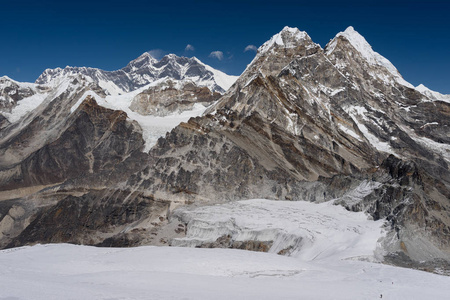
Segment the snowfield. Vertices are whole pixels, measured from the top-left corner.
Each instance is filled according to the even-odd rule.
[[[370,221],[365,213],[357,213],[348,211],[341,206],[333,205],[333,201],[318,204],[304,201],[276,201],[260,199],[255,199],[195,208],[187,207],[182,207],[174,211],[174,215],[188,225],[186,238],[173,239],[172,245],[181,246],[198,246],[203,243],[214,242],[221,236],[228,235],[236,241],[258,241],[263,242],[274,241],[268,252],[276,254],[281,251],[305,261],[330,259],[334,260],[345,259],[354,259],[376,261],[382,259],[383,253],[378,243],[385,233],[382,227],[384,221]]]
[[[301,235],[310,232],[311,243],[291,257],[274,254],[228,249],[209,249],[170,247],[101,248],[63,244],[37,245],[0,251],[0,299],[118,299],[381,299],[446,299],[450,293],[450,277],[380,264],[368,257],[376,250],[378,238],[383,236],[380,222],[373,222],[361,213],[346,212],[342,208],[329,203],[317,204],[301,202],[250,200],[184,210],[185,214],[193,219],[210,221],[217,218],[217,223],[234,218],[235,225],[252,230],[261,230],[270,227]],[[314,257],[308,254],[319,249],[328,249],[325,255]]]

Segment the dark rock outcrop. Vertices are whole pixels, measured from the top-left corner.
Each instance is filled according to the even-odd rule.
[[[59,183],[86,173],[98,173],[102,171],[111,170],[117,164],[125,159],[133,152],[142,150],[144,144],[139,126],[128,121],[125,112],[115,111],[99,106],[93,98],[88,97],[73,114],[68,117],[66,127],[56,139],[46,144],[41,148],[32,153],[21,162],[1,171],[5,174],[11,174],[11,176],[4,175],[1,182],[2,191],[38,185],[46,185]]]

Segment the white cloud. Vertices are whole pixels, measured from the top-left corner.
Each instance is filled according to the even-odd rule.
[[[209,57],[216,58],[219,60],[223,60],[223,52],[221,51],[214,51],[210,53]]]
[[[157,59],[159,59],[163,57],[165,53],[166,52],[160,49],[154,49],[147,52],[150,53],[151,56]]]
[[[244,52],[251,51],[257,52],[257,47],[254,45],[249,45],[245,47]]]
[[[191,44],[189,44],[185,47],[185,51],[195,51],[194,45],[193,47]]]

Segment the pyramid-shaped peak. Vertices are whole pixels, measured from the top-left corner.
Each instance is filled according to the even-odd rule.
[[[355,30],[353,26],[348,26],[344,32],[344,33],[351,34],[358,34],[359,36],[359,33]]]
[[[129,62],[127,66],[123,69],[129,71],[131,70],[134,71],[154,64],[159,61],[153,57],[149,52],[145,52],[137,58]]]
[[[155,57],[154,58],[150,52],[145,52],[138,57],[130,62],[132,64],[145,62],[150,63],[154,63],[158,61]]]
[[[348,45],[348,43],[356,50],[369,65],[376,66],[380,66],[384,68],[401,84],[409,87],[414,88],[411,84],[405,81],[400,74],[393,64],[387,59],[378,53],[373,50],[371,45],[367,42],[365,38],[350,25],[345,31],[339,33],[329,42],[325,48],[325,52],[328,57],[337,49],[342,49],[343,45]]]
[[[146,57],[150,58],[154,58],[155,59],[151,54],[150,52],[145,52],[140,56],[137,58],[148,58]]]
[[[421,84],[420,84],[414,88],[417,90],[423,92],[423,91],[427,91],[429,90],[425,85]]]
[[[337,34],[336,37],[337,38],[341,36],[345,37],[359,52],[365,56],[373,56],[373,51],[371,46],[362,35],[358,32],[351,26],[349,26],[346,30]]]
[[[132,61],[133,62],[147,61],[151,61],[152,62],[157,61],[157,59],[153,57],[150,53],[151,52],[145,52],[142,54],[137,58]]]

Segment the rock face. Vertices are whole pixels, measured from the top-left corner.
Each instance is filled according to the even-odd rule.
[[[323,49],[304,32],[287,27],[260,47],[255,58],[236,82],[202,117],[192,118],[168,133],[146,154],[142,152],[139,126],[127,120],[123,112],[107,110],[88,98],[73,112],[67,113],[87,90],[102,89],[102,80],[110,80],[124,92],[141,85],[140,69],[152,66],[174,79],[150,86],[135,96],[131,108],[139,113],[162,115],[192,106],[195,101],[211,103],[217,98],[216,89],[185,83],[177,88],[178,73],[168,72],[173,64],[194,67],[194,62],[167,56],[158,62],[149,56],[144,55],[113,75],[89,69],[74,71],[89,74],[86,84],[61,96],[67,108],[61,109],[51,104],[24,119],[31,124],[17,134],[10,125],[4,129],[1,155],[13,163],[0,163],[2,190],[16,189],[19,196],[5,198],[0,207],[5,223],[1,246],[14,246],[38,242],[70,242],[114,246],[166,243],[169,236],[181,233],[178,221],[167,222],[170,212],[178,205],[210,203],[241,199],[258,198],[320,202],[331,200],[353,211],[366,211],[375,219],[387,218],[389,232],[383,244],[390,262],[421,262],[433,266],[439,260],[450,261],[450,177],[449,102],[429,98],[426,94],[407,83],[388,60],[372,50],[367,41],[351,27],[339,34]],[[237,245],[224,236],[204,247],[214,246],[265,249],[268,244],[258,244],[254,241]],[[38,80],[39,84],[73,69],[46,71]],[[51,134],[43,129],[39,118],[56,115],[64,116],[53,119]],[[19,206],[25,211],[20,217],[13,217],[9,212]],[[37,132],[47,132],[45,144],[42,138],[28,139]],[[37,193],[25,190],[31,186],[46,188]],[[125,73],[133,75],[129,82],[124,80]]]
[[[142,115],[153,115],[163,117],[175,112],[180,113],[187,110],[191,110],[196,103],[201,104],[205,106],[209,106],[221,96],[218,92],[212,92],[208,87],[200,87],[191,82],[183,82],[171,80],[169,79],[147,89],[135,96],[130,106],[130,109]]]
[[[114,111],[98,106],[94,99],[87,97],[77,110],[68,118],[64,131],[58,133],[58,137],[30,154],[20,164],[14,164],[9,168],[4,168],[2,172],[11,176],[2,176],[1,190],[9,190],[29,186],[55,184],[85,173],[97,173],[111,168],[128,157],[132,152],[142,150],[143,142],[138,125],[126,121],[126,113],[119,111]],[[22,135],[9,141],[6,145],[21,141]],[[2,149],[6,152],[10,149]],[[27,141],[32,141],[28,137]]]

